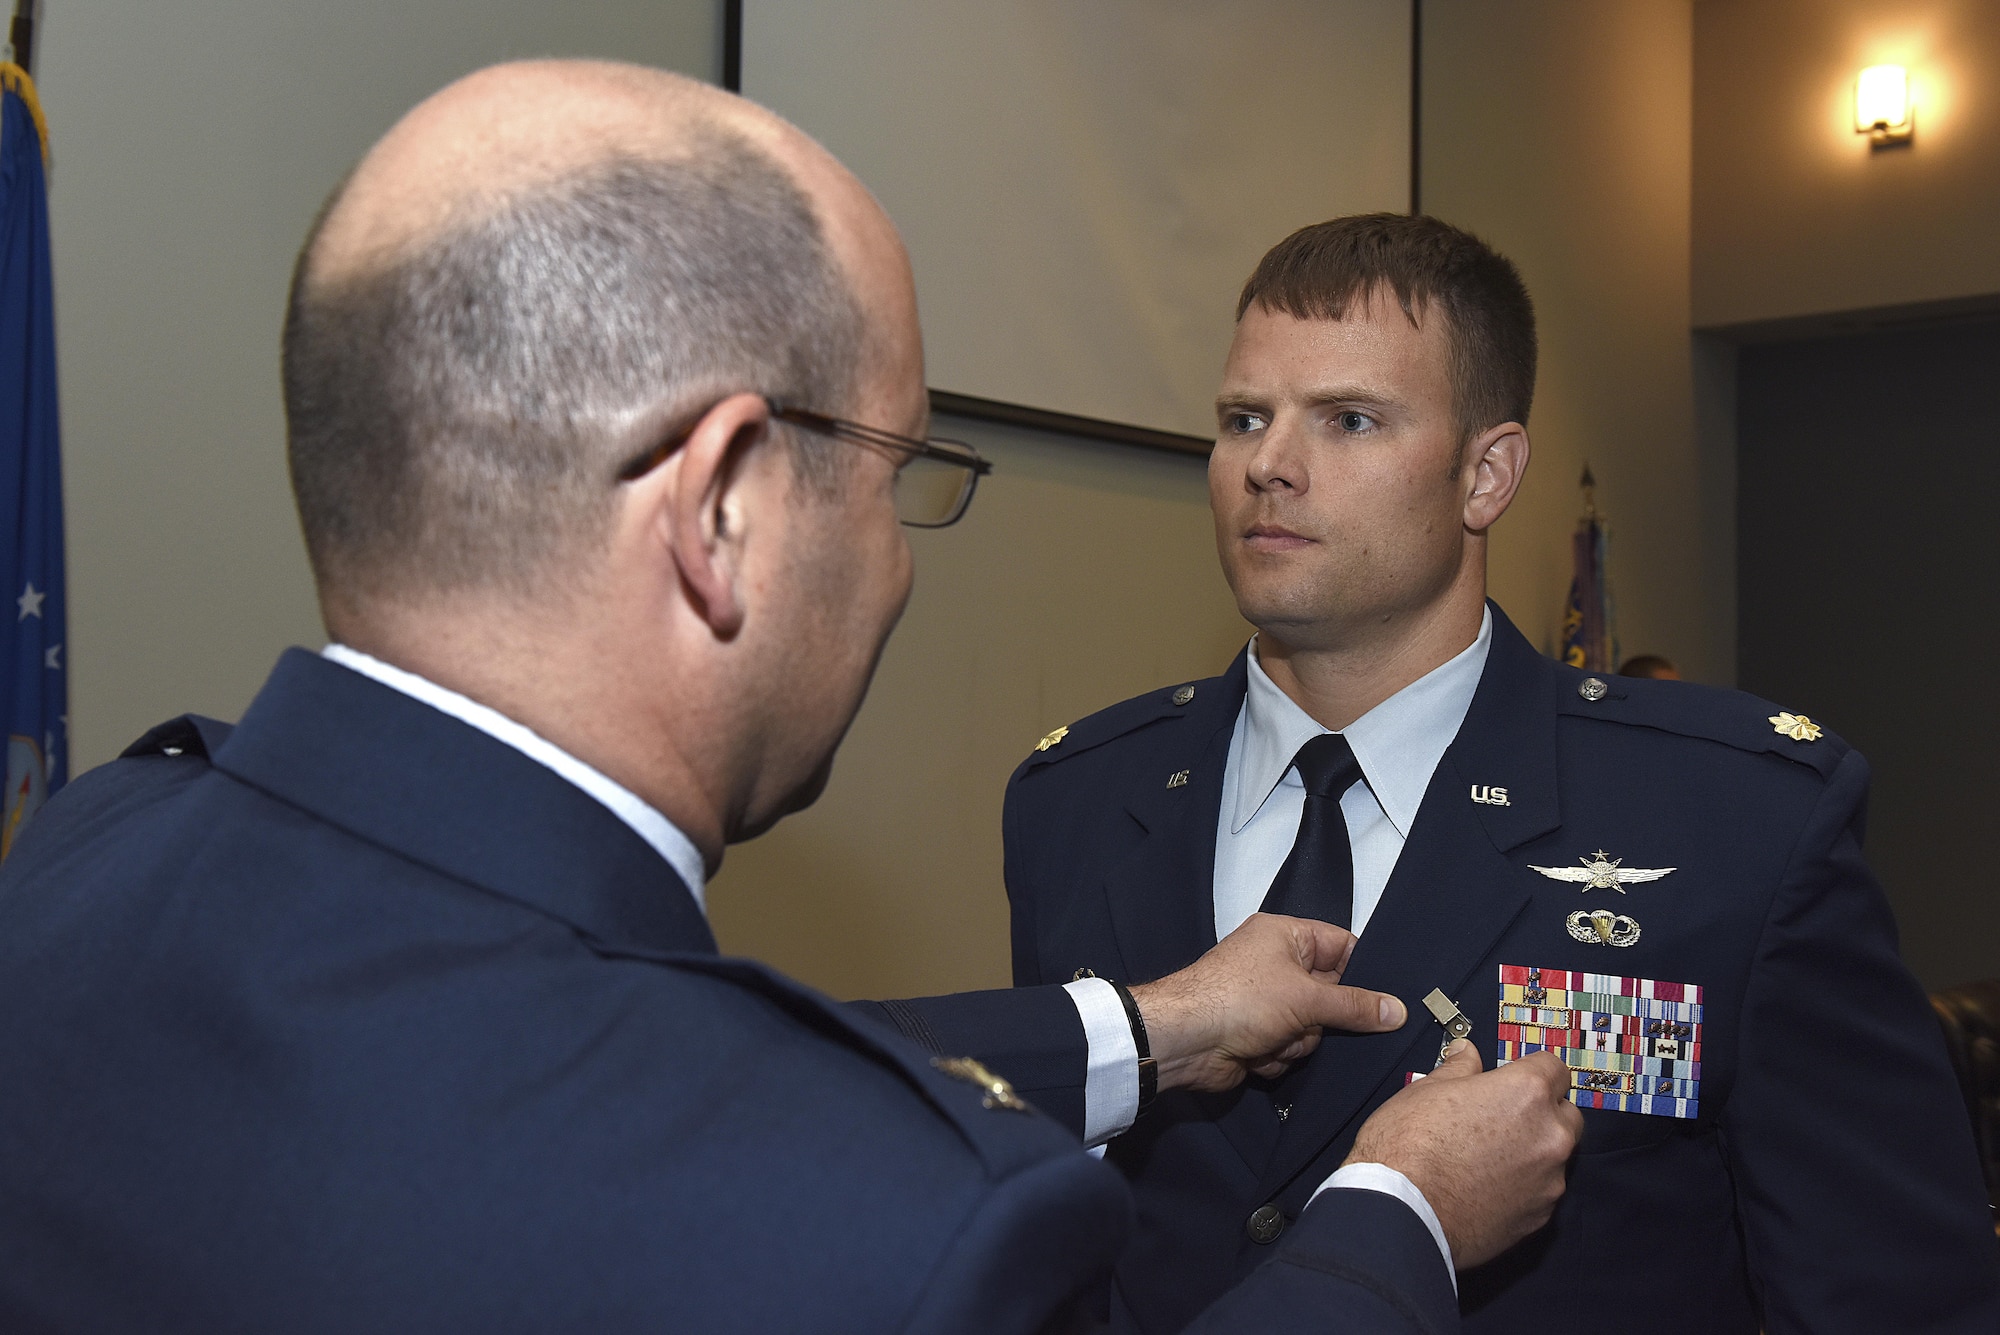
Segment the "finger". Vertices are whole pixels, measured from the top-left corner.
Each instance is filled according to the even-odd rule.
[[[1544,1083],[1548,1095],[1552,1102],[1565,1101],[1571,1084],[1571,1079],[1568,1067],[1552,1053],[1545,1050],[1531,1055],[1512,1064],[1527,1071]]]
[[[1483,1069],[1477,1047],[1466,1039],[1461,1038],[1454,1041],[1448,1048],[1444,1059],[1431,1074],[1430,1078],[1458,1079],[1478,1075]]]
[[[1326,1028],[1362,1033],[1385,1032],[1401,1028],[1407,1019],[1407,1010],[1401,1000],[1390,994],[1336,984],[1316,981],[1309,997],[1301,1009],[1300,1020]]]
[[[1320,1032],[1314,1029],[1293,1040],[1277,1053],[1271,1054],[1270,1059],[1283,1063],[1296,1062],[1311,1054],[1320,1044]]]
[[[1348,930],[1321,920],[1295,918],[1271,915],[1289,928],[1299,949],[1300,961],[1311,972],[1338,976],[1348,964],[1356,939]]]

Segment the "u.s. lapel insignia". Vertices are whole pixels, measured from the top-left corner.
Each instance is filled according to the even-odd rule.
[[[1594,889],[1613,889],[1622,894],[1624,885],[1654,881],[1674,872],[1676,868],[1647,869],[1622,867],[1622,858],[1609,858],[1601,848],[1596,854],[1579,856],[1580,867],[1547,867],[1531,865],[1531,869],[1551,879],[1583,884],[1585,893]]]
[[[1018,1096],[1009,1082],[993,1073],[981,1063],[969,1057],[947,1058],[931,1058],[931,1065],[945,1075],[975,1085],[983,1091],[983,1107],[1023,1112],[1031,1111],[1030,1106]]]
[[[1796,741],[1811,742],[1819,740],[1823,732],[1822,727],[1808,717],[1781,711],[1768,719],[1778,734],[1786,736]]]
[[[1181,770],[1175,772],[1168,777],[1166,787],[1170,789],[1187,786],[1190,779],[1190,770]]]
[[[1069,730],[1068,724],[1051,731],[1037,743],[1034,749],[1038,752],[1045,751],[1059,744],[1067,734]]]
[[[1470,791],[1471,799],[1474,803],[1493,806],[1511,806],[1507,788],[1488,785],[1472,785]]]
[[[1567,932],[1578,941],[1594,944],[1606,944],[1616,947],[1628,947],[1636,942],[1641,934],[1641,927],[1636,920],[1625,914],[1616,914],[1601,908],[1589,912],[1579,911],[1569,914],[1566,920]]]

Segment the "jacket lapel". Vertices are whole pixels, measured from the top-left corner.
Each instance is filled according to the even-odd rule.
[[[1187,966],[1216,943],[1212,886],[1217,824],[1229,747],[1246,688],[1245,657],[1240,654],[1226,674],[1192,703],[1190,714],[1175,731],[1164,759],[1139,780],[1142,788],[1125,803],[1127,812],[1136,825],[1136,842],[1105,878],[1104,891],[1127,982],[1150,982]],[[1185,770],[1187,783],[1168,789],[1164,780]]]
[[[216,768],[311,815],[443,873],[561,919],[602,943],[714,954],[715,941],[692,894],[658,853],[599,802],[534,759],[443,712],[317,655],[287,650],[239,725],[211,753]]]
[[[1186,769],[1189,781],[1179,788],[1147,787],[1125,805],[1139,832],[1137,844],[1106,878],[1105,891],[1120,953],[1132,982],[1152,981],[1189,965],[1216,944],[1213,881],[1218,826],[1229,751],[1247,688],[1247,649],[1215,684],[1200,714],[1189,717],[1171,755],[1152,767],[1163,775]],[[1253,1172],[1269,1163],[1275,1132],[1269,1097],[1258,1082],[1224,1094],[1194,1096]]]
[[[1444,1036],[1421,1002],[1432,988],[1442,988],[1473,1020],[1475,1041],[1491,1040],[1491,1007],[1473,974],[1531,897],[1503,853],[1559,825],[1555,731],[1555,672],[1494,606],[1494,632],[1485,671],[1459,734],[1439,764],[1382,899],[1357,945],[1343,982],[1398,995],[1410,1010],[1410,1022],[1392,1034],[1331,1036],[1308,1062],[1263,1183],[1265,1200],[1280,1194],[1333,1143],[1345,1143],[1372,1095],[1399,1069],[1427,1070]],[[1473,786],[1507,788],[1507,807],[1472,801]]]

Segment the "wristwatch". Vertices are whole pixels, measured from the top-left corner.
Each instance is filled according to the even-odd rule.
[[[1151,1056],[1149,1038],[1143,1017],[1129,989],[1115,980],[1101,979],[1113,986],[1127,1017],[1138,1060],[1138,1094],[1137,1112],[1142,1114],[1154,1100],[1158,1091],[1158,1076],[1157,1063]],[[1072,982],[1088,978],[1098,978],[1093,969],[1081,966],[1073,973]]]
[[[1107,980],[1116,991],[1126,1013],[1138,1057],[1139,1090],[1137,1112],[1143,1114],[1154,1100],[1158,1091],[1158,1075],[1157,1062],[1151,1056],[1149,1039],[1143,1016],[1130,990],[1124,985],[1112,980]]]

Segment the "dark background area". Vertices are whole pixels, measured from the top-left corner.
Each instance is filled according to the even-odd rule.
[[[2000,563],[1994,541],[2000,496],[2000,320],[1743,346],[1738,364],[1739,684],[1822,723],[1863,751],[1875,771],[1866,851],[1897,912],[1905,958],[1929,989],[2000,974],[2000,648]]]

